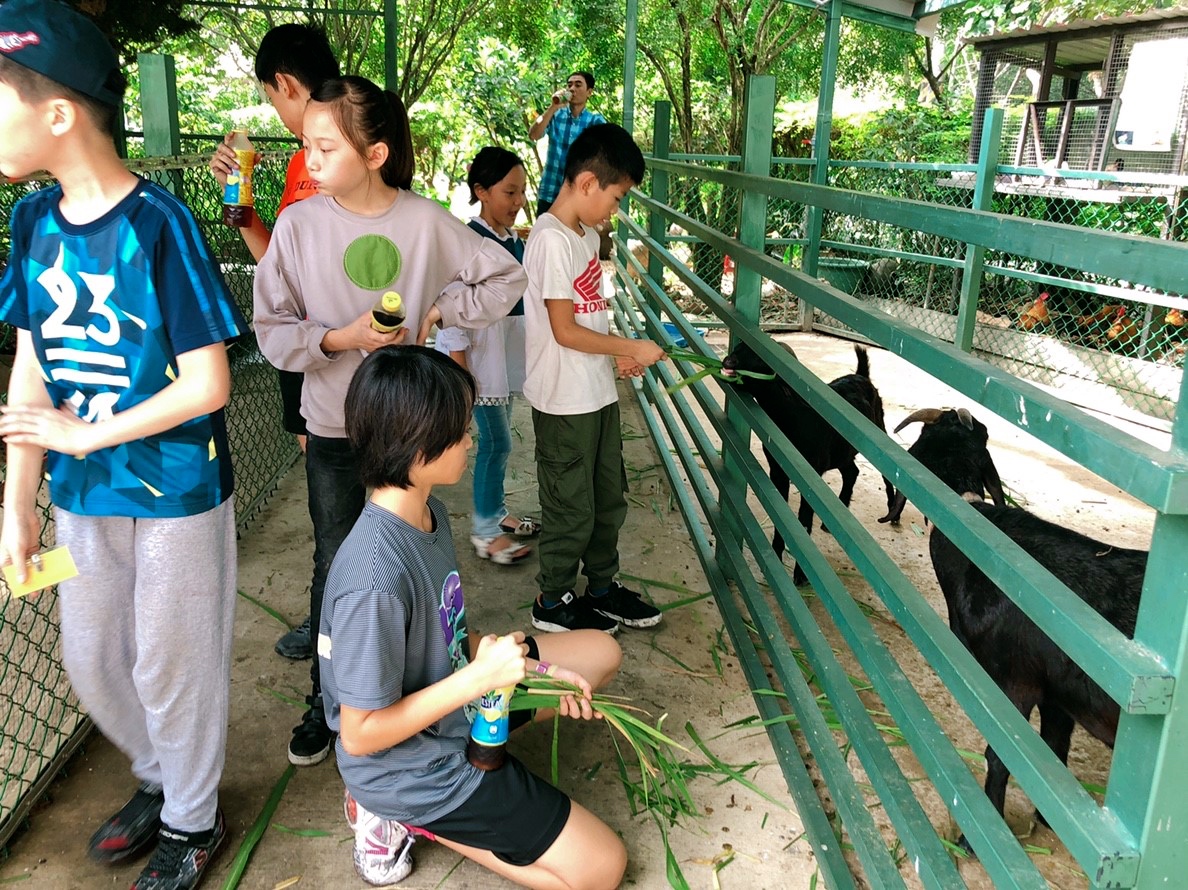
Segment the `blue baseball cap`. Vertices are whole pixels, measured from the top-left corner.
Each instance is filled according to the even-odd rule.
[[[93,21],[65,4],[54,0],[8,0],[0,6],[0,54],[17,64],[102,103],[118,107],[123,101],[123,83],[117,54]]]

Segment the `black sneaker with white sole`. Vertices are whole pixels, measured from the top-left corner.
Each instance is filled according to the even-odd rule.
[[[657,608],[643,600],[640,594],[627,588],[616,581],[612,581],[607,592],[602,595],[594,595],[588,592],[583,599],[590,600],[592,608],[599,613],[629,627],[636,628],[645,628],[657,625],[661,619],[661,613]]]
[[[210,861],[226,834],[225,821],[222,812],[218,810],[214,827],[203,832],[180,832],[162,824],[156,850],[130,890],[190,890],[198,886]]]
[[[301,723],[293,729],[288,749],[288,760],[296,766],[311,766],[322,762],[329,755],[336,735],[327,725],[321,695],[306,697],[310,707],[303,716]]]
[[[591,598],[587,596],[576,598],[573,591],[567,591],[556,605],[548,607],[542,605],[539,599],[534,602],[532,608],[532,624],[537,629],[550,632],[558,632],[583,629],[593,629],[602,631],[613,635],[618,629],[618,622],[595,611],[590,604]]]

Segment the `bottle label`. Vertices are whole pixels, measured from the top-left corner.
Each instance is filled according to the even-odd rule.
[[[254,198],[252,188],[252,176],[255,158],[255,150],[244,150],[236,149],[235,153],[237,162],[237,169],[228,175],[223,197],[223,204],[254,205]]]
[[[471,738],[475,743],[486,746],[497,746],[507,742],[509,730],[508,710],[512,689],[494,690],[482,696],[479,701],[479,710],[472,724]]]

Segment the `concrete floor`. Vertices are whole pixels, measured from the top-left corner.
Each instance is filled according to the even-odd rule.
[[[734,852],[732,860],[715,875],[722,888],[806,888],[816,868],[765,734],[748,731],[723,732],[724,725],[756,713],[749,691],[729,653],[724,653],[719,677],[711,653],[721,621],[711,600],[669,610],[660,626],[649,631],[625,630],[618,635],[626,653],[622,672],[608,692],[629,696],[656,717],[666,714],[665,730],[686,743],[685,724],[690,721],[712,750],[732,765],[759,763],[746,775],[787,807],[776,806],[733,781],[719,785],[707,777],[694,780],[690,789],[703,815],[670,829],[667,837],[691,887],[716,887],[714,867]],[[308,686],[308,662],[291,663],[274,654],[271,646],[284,628],[268,613],[241,598],[236,619],[230,734],[221,798],[230,833],[203,886],[222,887],[241,842],[286,767],[286,742],[303,709],[281,697],[300,702]],[[146,856],[115,868],[97,867],[84,854],[90,832],[129,796],[135,785],[122,755],[96,734],[69,766],[0,865],[0,885],[59,890],[127,886],[143,866]],[[342,784],[331,758],[319,766],[297,770],[239,885],[246,890],[364,887],[351,866],[350,837],[341,809]],[[623,572],[701,593],[708,589],[679,514],[670,510],[668,493],[632,394],[621,389],[631,507],[621,539]],[[664,848],[659,829],[647,815],[632,816],[618,774],[608,726],[566,722],[561,729],[559,786],[622,834],[631,857],[625,884],[648,889],[668,887]],[[239,589],[271,606],[295,624],[305,615],[312,549],[302,465],[297,464],[240,541]],[[458,486],[440,492],[450,508],[472,628],[499,631],[530,627],[528,607],[534,595],[535,555],[523,565],[504,569],[477,559],[466,544],[470,497],[469,474]],[[416,869],[402,885],[411,888],[479,888],[511,886],[443,847],[422,841],[415,849]],[[531,420],[522,400],[514,412],[517,443],[506,485],[512,510],[530,514],[536,505]],[[527,728],[513,739],[514,751],[541,775],[549,775],[551,725]],[[652,585],[649,596],[660,606],[688,597],[687,593]]]
[[[754,704],[729,652],[722,656],[723,676],[714,667],[713,651],[721,621],[711,601],[668,610],[661,626],[650,631],[623,631],[624,667],[610,692],[626,695],[657,717],[666,713],[665,729],[682,742],[687,721],[720,757],[732,764],[761,763],[747,775],[788,809],[771,803],[736,783],[699,778],[690,786],[703,815],[669,830],[669,840],[691,888],[809,888],[816,868],[765,734],[722,730],[729,723],[755,714]],[[882,394],[889,428],[918,407],[967,406],[990,428],[991,447],[1004,482],[1017,500],[1044,517],[1117,545],[1149,546],[1151,510],[887,351],[871,348],[872,375]],[[229,839],[204,887],[222,886],[239,844],[286,767],[285,747],[301,709],[281,698],[300,700],[307,689],[308,663],[290,663],[273,654],[272,645],[283,628],[267,613],[242,599],[237,614],[232,721],[222,800],[230,828]],[[97,735],[74,761],[0,866],[0,887],[79,888],[128,886],[144,859],[115,870],[95,867],[84,856],[86,837],[134,787],[123,758]],[[341,813],[341,783],[332,762],[297,771],[239,886],[252,889],[363,887],[350,866],[350,836]],[[623,572],[697,592],[708,590],[681,517],[669,509],[669,494],[631,392],[621,389],[631,506],[621,540]],[[626,884],[658,890],[668,886],[661,832],[649,817],[632,815],[620,784],[607,727],[569,722],[561,729],[560,786],[623,834],[630,857]],[[303,472],[298,464],[240,541],[240,589],[297,622],[305,613],[311,550]],[[463,546],[458,557],[473,628],[498,631],[529,626],[527,607],[534,595],[535,556],[522,566],[502,569],[479,560]],[[852,510],[942,615],[945,611],[928,559],[923,517],[910,505],[899,528],[875,523],[885,506],[877,473],[863,460]],[[894,622],[874,625],[958,746],[980,750],[984,743]],[[438,845],[421,842],[416,847],[417,868],[401,887],[481,888],[510,886]],[[1030,824],[1031,806],[1013,785],[1008,800],[1008,818],[1020,836],[1053,852],[1032,857],[1053,887],[1080,888],[1088,883],[1051,831]],[[531,425],[526,404],[519,403],[514,417],[518,439],[506,485],[512,510],[529,513],[536,504]],[[854,369],[853,344],[831,337],[798,334],[785,337],[805,364],[826,381]],[[1070,763],[1079,780],[1107,782],[1110,752],[1077,729]],[[548,775],[550,733],[535,726],[514,738],[515,752],[542,775]],[[442,494],[450,509],[456,538],[465,544],[470,496],[467,478]],[[919,785],[937,829],[952,833],[943,803]],[[835,541],[818,530],[813,539],[838,567],[849,563]],[[963,881],[977,890],[991,887],[979,864],[961,863]],[[1163,430],[1118,422],[1119,427],[1166,448]],[[688,593],[653,584],[648,591],[658,606],[684,599]],[[849,572],[854,595],[881,609],[867,584]],[[907,446],[917,433],[910,428],[898,437]],[[908,776],[921,773],[908,759],[903,766]]]

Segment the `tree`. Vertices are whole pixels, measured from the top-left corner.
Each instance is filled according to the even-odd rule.
[[[145,3],[140,0],[70,0],[71,5],[94,20],[122,56],[126,58],[138,51],[154,48],[166,40],[194,32],[198,24],[183,15],[184,0],[156,0],[152,3]]]

